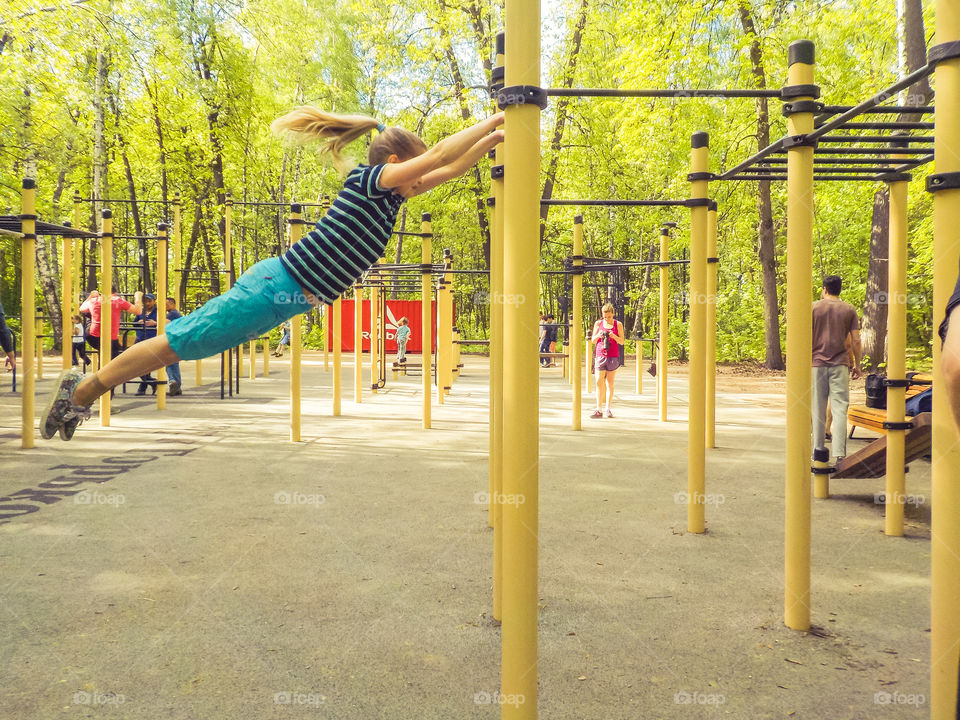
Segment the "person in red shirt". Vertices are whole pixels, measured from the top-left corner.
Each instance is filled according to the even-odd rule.
[[[111,357],[117,357],[122,350],[119,344],[119,326],[122,311],[135,315],[140,315],[143,311],[142,297],[143,293],[139,291],[135,292],[134,303],[130,303],[117,294],[116,288],[112,288],[113,293],[111,300]],[[101,334],[101,310],[102,300],[99,291],[93,290],[79,308],[80,312],[90,314],[91,322],[86,337],[87,342],[95,349],[99,351]]]

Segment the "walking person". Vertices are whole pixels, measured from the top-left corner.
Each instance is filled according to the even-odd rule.
[[[175,362],[166,366],[168,382],[168,396],[178,396],[182,395],[182,380],[179,362]],[[166,297],[166,320],[169,323],[182,317],[176,306],[176,299],[173,297]]]
[[[399,322],[399,326],[396,332],[397,356],[397,363],[406,363],[406,347],[411,331],[406,317],[402,317]]]
[[[620,365],[621,346],[625,344],[624,325],[614,318],[614,306],[608,302],[602,306],[603,317],[594,324],[591,339],[595,347],[596,395],[596,407],[590,418],[614,418],[610,408],[613,397],[615,374]]]
[[[118,384],[178,361],[208,357],[257,337],[282,322],[321,304],[331,304],[383,255],[403,201],[427,191],[448,180],[463,175],[502,140],[503,113],[497,113],[428,147],[417,135],[398,127],[387,128],[374,119],[360,115],[335,115],[304,105],[273,122],[272,130],[306,140],[326,140],[322,151],[330,153],[336,166],[345,169],[346,161],[341,154],[346,145],[375,129],[380,132],[369,144],[367,163],[350,171],[338,196],[313,230],[280,257],[267,259],[254,265],[226,292],[169,326],[166,334],[141,342],[85,379],[79,372],[64,371],[56,383],[41,421],[41,436],[48,439],[57,434],[69,441],[81,419],[89,418],[91,402]]]
[[[550,316],[541,313],[539,344],[540,364],[543,367],[548,367],[551,360],[549,357],[543,357],[543,355],[549,353],[550,341],[550,335],[548,323],[550,322]]]
[[[850,378],[857,379],[861,376],[862,347],[859,330],[859,319],[855,308],[839,298],[843,282],[839,276],[831,275],[823,278],[821,298],[813,304],[812,367],[812,432],[814,450],[826,450],[826,409],[829,402],[832,415],[831,449],[833,457],[838,460],[846,455],[847,423]]]

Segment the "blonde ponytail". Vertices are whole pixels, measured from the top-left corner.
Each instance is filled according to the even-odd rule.
[[[349,143],[378,127],[379,121],[364,115],[341,115],[325,112],[313,106],[303,105],[274,120],[271,125],[271,132],[286,137],[296,142],[303,143],[319,140],[327,140],[321,147],[321,152],[330,154],[334,164],[340,170],[349,169],[349,162],[341,153]]]

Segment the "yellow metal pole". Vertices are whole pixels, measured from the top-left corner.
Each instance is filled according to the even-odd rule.
[[[291,348],[290,393],[291,408],[290,417],[290,442],[299,442],[301,438],[301,368],[302,354],[301,331],[302,315],[298,314],[291,318],[290,344]],[[293,202],[290,206],[289,235],[291,247],[301,240],[302,232],[301,216],[302,210],[302,205]]]
[[[324,371],[329,371],[329,354],[330,346],[331,318],[332,306],[328,304],[324,306],[323,323],[324,339],[323,343],[324,357]]]
[[[336,297],[333,306],[333,330],[332,335],[333,367],[333,378],[332,382],[333,392],[332,413],[333,417],[339,417],[341,413],[342,380],[342,297]]]
[[[635,353],[636,359],[635,366],[635,374],[636,394],[641,395],[643,391],[642,366],[642,342],[638,339],[635,343]]]
[[[960,443],[951,416],[941,360],[941,343],[934,341],[934,379],[932,471],[932,503],[931,688],[931,720],[954,720],[958,707],[958,665],[960,653],[960,615],[957,611],[957,599],[960,595],[960,482]],[[936,64],[934,84],[937,90],[935,142],[936,173],[960,173],[960,59],[955,55]],[[950,295],[960,254],[960,237],[956,234],[960,223],[960,189],[941,189],[934,193],[934,311],[941,314]],[[939,47],[949,49],[952,43],[960,42],[960,5],[954,0],[936,0],[936,39]]]
[[[72,248],[72,238],[62,235],[62,260],[61,267],[62,282],[61,305],[62,365],[62,369],[69,369],[72,365],[72,347],[73,325],[72,319],[73,303],[73,286],[72,271],[73,267]]]
[[[36,375],[37,379],[43,379],[43,323],[42,316],[37,316],[34,322],[34,331],[36,339],[35,347],[36,351]]]
[[[582,257],[583,253],[583,216],[577,214],[574,218],[573,233],[573,280],[572,303],[572,328],[570,344],[571,376],[573,384],[572,430],[582,430],[582,414],[581,359],[580,354],[583,347],[583,320],[582,315],[583,293]]]
[[[445,321],[444,326],[445,341],[444,345],[445,351],[444,368],[445,372],[444,391],[447,395],[451,394],[454,374],[453,365],[453,291],[452,276],[448,271],[443,274],[444,290],[444,302],[443,309]],[[449,251],[445,251],[444,265],[446,270],[452,269],[453,260]]]
[[[659,322],[658,333],[659,337],[657,363],[659,421],[667,422],[668,410],[668,368],[669,344],[669,265],[660,265]],[[660,260],[665,263],[669,261],[670,227],[675,227],[675,223],[662,225],[660,240]]]
[[[265,339],[262,343],[263,363],[263,374],[264,378],[269,377],[269,362],[270,350],[269,339]]]
[[[21,407],[21,447],[25,449],[33,448],[35,438],[34,421],[35,370],[33,320],[35,313],[35,289],[36,215],[35,207],[36,181],[30,177],[22,180],[21,213],[21,339],[22,384]]]
[[[422,300],[421,332],[422,338],[422,361],[423,429],[430,429],[432,422],[431,417],[432,373],[432,272],[431,268],[432,256],[432,233],[431,214],[423,213],[421,223],[422,242],[421,247],[421,264],[422,280],[421,284]]]
[[[830,470],[836,470],[830,464],[830,456],[828,448],[815,448],[813,451],[813,459],[812,468],[814,487],[814,497],[818,499],[826,499],[830,497],[829,483],[830,477]]]
[[[706,363],[705,380],[706,384],[705,429],[705,448],[716,448],[715,436],[716,396],[716,300],[718,267],[717,262],[717,220],[718,210],[716,201],[711,201],[708,211],[707,259],[706,276],[706,327],[705,331]]]
[[[156,269],[157,289],[157,336],[165,334],[166,318],[166,312],[165,308],[167,292],[168,268],[168,245],[167,234],[170,226],[162,222],[157,227]],[[167,372],[165,366],[158,369],[157,373],[156,398],[158,411],[166,409],[167,383]]]
[[[173,293],[174,297],[178,297],[178,306],[182,306],[182,302],[184,298],[179,297],[179,290],[181,281],[182,263],[181,240],[181,198],[180,193],[175,193],[172,204],[173,220],[171,231],[173,270],[173,278],[176,289]]]
[[[370,275],[370,389],[373,394],[377,393],[377,389],[379,374],[379,294],[377,286],[378,278],[375,269]]]
[[[78,312],[79,306],[78,297],[86,297],[86,268],[82,266],[83,260],[83,249],[86,239],[81,237],[76,239],[74,247],[74,275],[76,282],[71,307],[73,308],[72,313]],[[73,226],[79,230],[83,230],[82,204],[83,202],[79,192],[75,191],[73,198]]]
[[[249,341],[249,379],[253,381],[256,377],[256,346],[257,342],[256,339]]]
[[[586,392],[589,394],[594,391],[594,369],[595,361],[593,355],[593,345],[590,337],[585,337],[585,361],[584,361],[586,380]]]
[[[488,498],[488,523],[494,530],[493,553],[493,619],[502,622],[503,554],[503,537],[502,504],[496,501],[502,494],[503,468],[503,306],[504,221],[503,166],[503,146],[499,143],[492,153],[494,165],[491,169],[491,180],[492,202],[489,296],[490,318],[490,420]],[[504,35],[500,32],[496,37],[496,59],[498,68],[504,64]]]
[[[888,346],[887,377],[892,380],[906,380],[906,321],[908,234],[907,219],[908,180],[904,178],[888,182],[889,194],[888,305]],[[892,427],[887,430],[885,501],[885,534],[893,536],[902,536],[904,523],[905,481],[905,430]],[[905,421],[905,387],[887,386],[887,421],[891,423],[901,423]]]
[[[787,340],[787,351],[791,360],[787,368],[786,475],[785,512],[785,624],[795,630],[808,630],[810,626],[810,571],[811,507],[810,467],[812,447],[810,428],[811,416],[812,288],[813,148],[808,146],[793,146],[787,152]],[[815,51],[813,42],[799,39],[789,46],[788,86],[811,86],[814,82]],[[813,132],[815,119],[810,111],[790,115],[787,120],[789,136],[798,136]],[[794,101],[812,101],[816,98],[805,96]]]
[[[100,284],[101,306],[100,341],[99,355],[101,368],[105,367],[110,361],[112,357],[112,288],[113,266],[112,262],[113,246],[113,230],[112,213],[110,209],[104,209],[101,213],[101,241]],[[111,393],[107,392],[100,396],[100,425],[107,428],[110,424],[111,400]]]
[[[510,548],[503,556],[502,691],[506,697],[524,698],[522,703],[502,705],[501,718],[512,720],[537,718],[538,698],[538,608],[539,424],[538,311],[539,271],[540,109],[538,104],[528,102],[506,106],[504,154],[504,297],[517,300],[504,308],[504,395],[511,403],[504,405],[504,459],[502,506],[504,548]],[[518,95],[522,86],[540,86],[540,0],[506,0],[504,17],[506,30],[505,99],[516,101],[524,98],[509,97],[511,86]]]
[[[691,207],[690,255],[690,317],[689,328],[690,346],[688,424],[688,531],[692,533],[705,533],[705,430],[706,364],[706,280],[708,221],[708,181],[704,179],[709,167],[708,133],[699,132],[692,135],[691,173],[693,177],[690,196],[694,203]]]
[[[449,329],[447,322],[447,276],[444,271],[438,280],[437,287],[437,392],[438,404],[443,405],[449,390],[447,379],[448,375],[448,361],[447,356]],[[448,260],[447,251],[444,250],[444,269]]]
[[[362,403],[362,375],[363,365],[362,361],[363,321],[362,315],[363,295],[363,289],[358,280],[354,287],[354,392],[354,399],[356,403]]]

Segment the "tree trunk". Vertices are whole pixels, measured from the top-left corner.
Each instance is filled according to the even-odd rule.
[[[875,372],[886,360],[886,344],[888,309],[887,295],[888,283],[889,221],[889,191],[886,185],[875,193],[872,215],[870,253],[862,330],[863,351],[865,359],[864,368],[869,372]],[[900,38],[903,51],[902,72],[909,74],[926,65],[926,49],[921,0],[897,0],[902,3],[901,10]],[[900,101],[903,105],[916,107],[928,105],[933,96],[928,80],[925,78],[911,86]],[[901,113],[897,119],[905,122],[921,120],[924,116],[914,113]]]
[[[556,104],[556,118],[551,143],[551,155],[547,170],[544,174],[544,184],[542,194],[542,200],[551,200],[559,161],[560,147],[562,140],[569,101],[568,97],[561,97]],[[572,88],[587,17],[588,0],[581,0],[579,12],[570,43],[570,50],[568,54],[561,86],[567,88]],[[549,205],[541,205],[540,212],[540,242],[541,248],[545,239],[545,229],[549,211]]]
[[[46,303],[48,321],[52,327],[54,338],[53,349],[60,349],[62,340],[62,316],[59,290],[59,275],[56,258],[55,239],[49,239],[42,237],[38,237],[35,245],[36,267],[41,289]],[[52,249],[48,244],[53,244]]]
[[[864,355],[864,368],[874,372],[885,359],[885,345],[887,330],[888,258],[889,242],[889,192],[886,187],[875,193],[873,207],[873,223],[871,229],[869,265],[864,306],[864,321],[861,335]]]
[[[465,86],[459,64],[455,54],[449,34],[441,19],[437,23],[439,32],[444,45],[444,52],[447,58],[454,81],[454,90],[460,107],[461,117],[465,120],[470,120],[472,115],[464,93]],[[489,261],[490,232],[486,209],[486,196],[479,167],[475,166],[472,171],[473,181],[471,189],[474,196],[477,213],[478,226],[483,246],[486,250],[485,257],[489,268]]]
[[[785,367],[780,339],[780,308],[778,294],[776,248],[776,238],[773,220],[770,181],[759,181],[758,186],[759,234],[758,243],[758,254],[761,267],[762,289],[764,305],[765,368],[781,370]],[[757,89],[766,89],[766,78],[762,51],[749,5],[745,2],[740,2],[739,9],[741,24],[745,34],[750,38],[750,51],[752,71]],[[767,98],[758,98],[757,103],[758,116],[757,125],[758,150],[767,147],[770,143],[769,107]]]
[[[92,171],[92,213],[90,229],[95,232],[99,230],[101,211],[100,199],[105,198],[108,191],[106,146],[105,139],[105,112],[104,108],[105,90],[107,84],[108,68],[106,56],[102,51],[98,51],[96,57],[96,67],[93,103],[94,107],[94,141]],[[89,266],[87,270],[87,286],[92,288],[97,286],[98,242],[90,238],[88,250]],[[112,282],[111,278],[105,280],[108,284]]]

